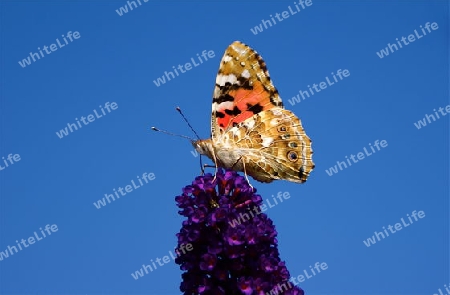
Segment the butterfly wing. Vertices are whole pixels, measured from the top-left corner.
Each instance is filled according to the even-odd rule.
[[[282,101],[277,90],[272,83],[265,63],[261,56],[248,46],[240,42],[236,41],[228,47],[221,61],[213,96],[211,131],[211,141],[216,148],[225,150],[239,156],[240,160],[232,165],[233,169],[240,171],[244,170],[255,179],[262,182],[270,182],[276,179],[283,179],[299,183],[305,182],[314,165],[312,158],[311,139],[306,135],[299,118],[289,111],[284,109]]]
[[[310,173],[314,168],[312,157],[313,152],[311,146],[311,140],[306,134],[298,117],[288,110],[277,108],[272,109],[258,113],[251,118],[233,127],[223,135],[223,142],[233,142],[233,146],[237,153],[242,155],[241,161],[245,163],[237,167],[241,170],[245,166],[247,173],[255,179],[262,182],[271,182],[276,179],[282,179],[298,183],[302,183],[306,181]]]
[[[272,83],[264,61],[258,53],[248,46],[238,41],[234,41],[226,50],[221,61],[217,77],[213,95],[212,110],[211,135],[213,140],[223,135],[228,129],[262,111],[268,110],[274,107],[283,108],[283,104],[278,95],[278,92]]]

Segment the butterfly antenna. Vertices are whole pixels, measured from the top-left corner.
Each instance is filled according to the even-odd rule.
[[[182,112],[180,108],[181,107],[176,107],[176,109],[180,114],[188,125],[193,132],[197,137],[200,141],[201,138],[199,136],[188,121],[187,119]]]
[[[161,130],[155,127],[151,127],[152,130],[161,132],[166,133],[166,134],[180,137],[189,139],[192,142],[194,142],[197,141],[187,136],[176,134],[163,130]],[[176,107],[176,109],[180,114],[193,132],[200,141],[201,139],[199,136],[190,124],[186,117],[184,115],[179,107]],[[202,176],[204,173],[204,169],[202,161],[202,156],[201,153],[199,158]]]
[[[163,130],[159,129],[155,127],[151,127],[152,130],[161,132],[169,135],[176,136],[188,139],[191,141],[195,141],[194,139],[187,136],[176,134]]]
[[[188,125],[193,132],[197,137],[199,140],[201,139],[197,133],[190,124],[189,122],[182,112],[180,108],[180,107],[177,106],[176,109],[180,114]],[[204,168],[205,168],[202,161],[202,155],[200,154],[199,158],[201,170],[202,175],[204,175],[205,171]]]

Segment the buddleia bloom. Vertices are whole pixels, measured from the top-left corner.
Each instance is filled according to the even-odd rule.
[[[223,171],[219,169],[215,179],[211,174],[196,177],[192,184],[183,188],[183,193],[175,198],[177,204],[180,209],[179,214],[186,217],[178,234],[178,249],[187,249],[186,245],[190,245],[190,251],[178,251],[178,256],[175,261],[183,271],[180,289],[185,295],[218,295],[222,294],[227,295],[241,294],[250,295],[282,294],[291,295],[303,295],[304,291],[289,282],[290,275],[284,263],[279,258],[277,235],[273,222],[261,210],[262,199],[243,177],[230,170]]]

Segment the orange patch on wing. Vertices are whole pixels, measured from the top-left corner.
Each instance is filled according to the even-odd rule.
[[[242,122],[251,117],[255,114],[252,109],[248,110],[249,106],[253,106],[258,104],[262,107],[261,111],[265,111],[274,107],[270,100],[270,94],[263,86],[261,82],[255,81],[253,84],[253,90],[248,90],[243,88],[235,90],[229,91],[228,94],[234,98],[233,109],[230,109],[231,112],[236,106],[242,113],[235,115],[230,115],[225,113],[226,108],[219,109],[217,110],[226,115],[222,118],[217,118],[217,122],[221,128],[226,129],[232,127],[233,123],[238,123]]]

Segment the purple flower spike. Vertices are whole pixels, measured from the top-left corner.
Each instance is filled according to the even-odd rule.
[[[289,272],[284,263],[280,260],[277,245],[277,233],[272,221],[261,210],[262,199],[243,177],[232,171],[219,169],[215,178],[210,174],[196,177],[192,184],[182,189],[182,194],[174,199],[180,209],[179,214],[185,217],[180,231],[177,235],[178,240],[177,257],[175,261],[183,271],[180,289],[184,295],[251,295],[280,294],[304,295],[304,291],[289,282]]]

